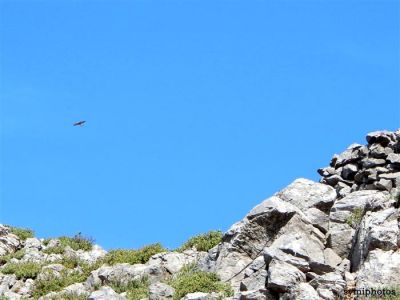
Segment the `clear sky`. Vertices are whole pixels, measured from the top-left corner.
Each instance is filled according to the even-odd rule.
[[[0,0],[1,83],[1,190],[0,223],[33,228],[39,237],[81,234],[91,236],[105,248],[135,248],[160,241],[166,247],[175,248],[193,235],[213,229],[226,230],[254,206],[300,177],[318,180],[317,168],[328,165],[333,154],[342,151],[353,142],[364,143],[366,132],[383,129],[395,130],[400,127],[400,46],[400,1],[219,1],[215,0],[149,1],[28,1]],[[72,122],[87,120],[85,127],[73,127]]]

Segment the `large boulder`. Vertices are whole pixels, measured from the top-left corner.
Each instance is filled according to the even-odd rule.
[[[361,191],[356,191],[343,198],[336,201],[332,207],[329,215],[328,246],[334,250],[337,254],[343,258],[347,258],[350,252],[354,235],[356,231],[349,223],[355,217],[354,213],[358,211],[363,212],[367,210],[371,210],[373,211],[386,208],[391,206],[393,202],[389,193],[375,190],[363,190]],[[361,219],[356,221],[361,222]]]
[[[357,271],[367,256],[369,252],[375,249],[390,250],[396,250],[400,247],[399,243],[400,231],[398,223],[400,216],[399,210],[393,207],[376,212],[367,212],[361,223],[353,244],[353,249],[350,256],[351,256],[352,270]]]
[[[361,289],[362,288],[366,288],[380,286],[400,286],[400,250],[392,251],[394,250],[386,251],[380,249],[376,249],[369,252],[368,257],[360,267],[358,273],[356,286]]]

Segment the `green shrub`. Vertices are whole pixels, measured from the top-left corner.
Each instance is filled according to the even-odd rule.
[[[210,293],[211,292],[220,292],[226,297],[233,296],[233,291],[230,285],[226,283],[221,282],[217,274],[209,272],[204,272],[197,270],[194,264],[185,267],[181,270],[175,278],[171,279],[169,283],[175,290],[173,300],[179,300],[187,294],[189,293],[200,292]]]
[[[50,247],[43,250],[44,253],[49,254],[63,254],[65,250],[65,246],[61,245],[57,245],[59,246]]]
[[[103,261],[109,265],[113,265],[119,263],[125,263],[134,264],[145,263],[149,260],[151,256],[155,255],[155,254],[167,251],[161,244],[158,243],[156,244],[149,245],[137,250],[121,249],[112,250],[107,253]]]
[[[19,279],[26,279],[30,278],[35,279],[40,271],[42,266],[41,264],[32,262],[25,262],[23,263],[9,263],[2,268],[1,272],[5,274],[15,274],[18,280]]]
[[[118,293],[127,292],[127,299],[130,300],[139,300],[144,298],[148,298],[149,294],[149,281],[147,277],[143,277],[142,279],[129,281],[127,284],[122,284],[119,282],[107,282],[108,287],[109,286]]]
[[[356,228],[360,223],[363,217],[364,211],[364,209],[362,208],[355,208],[351,214],[351,215],[347,217],[346,222],[347,224],[353,228]]]
[[[0,256],[0,264],[4,264],[9,262],[11,259],[15,258],[19,260],[20,259],[25,255],[25,251],[22,249],[20,249],[13,253],[8,254],[3,256]]]
[[[61,247],[65,247],[68,246],[72,248],[74,250],[79,250],[90,251],[92,248],[94,241],[92,238],[84,236],[80,233],[72,237],[68,237],[64,236],[57,238],[59,239],[61,243]]]
[[[9,227],[11,233],[19,237],[19,239],[24,240],[25,240],[28,238],[33,238],[34,236],[34,231],[30,229],[25,228],[21,228],[7,225],[5,226]]]
[[[34,284],[33,293],[32,291],[32,296],[36,299],[51,292],[57,292],[70,285],[76,283],[85,281],[87,278],[87,274],[76,271],[70,273],[65,270],[61,272],[60,277],[54,275],[46,276],[46,279],[40,279],[42,280],[37,279]],[[71,298],[74,299],[76,298]]]
[[[190,249],[194,247],[199,251],[207,251],[219,244],[221,242],[223,234],[221,231],[210,231],[210,232],[203,234],[198,235],[191,238],[186,242],[179,248],[178,247],[177,251],[181,252],[185,250]]]

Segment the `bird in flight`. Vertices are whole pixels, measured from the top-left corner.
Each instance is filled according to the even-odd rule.
[[[85,122],[86,123],[87,122],[83,120],[81,121],[76,122],[72,125],[75,126],[83,126]]]

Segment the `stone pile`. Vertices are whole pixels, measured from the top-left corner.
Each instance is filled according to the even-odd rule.
[[[363,190],[377,190],[390,191],[394,188],[400,188],[400,130],[395,132],[383,131],[378,131],[370,133],[366,137],[368,145],[353,144],[340,154],[333,156],[329,167],[322,168],[317,171],[322,177],[321,182],[329,185],[335,188],[341,198],[354,191]]]

